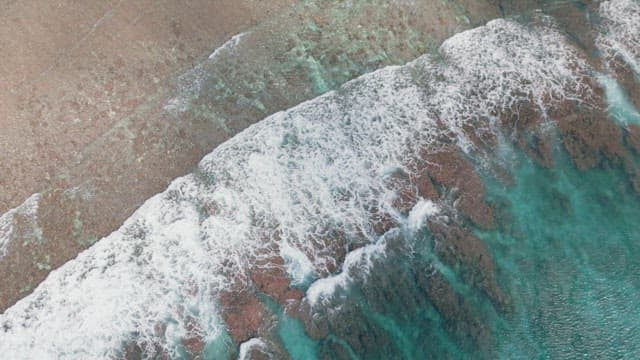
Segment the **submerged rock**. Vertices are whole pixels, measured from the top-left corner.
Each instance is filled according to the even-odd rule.
[[[223,310],[222,314],[228,330],[234,342],[238,345],[252,338],[260,335],[260,330],[265,328],[271,319],[271,314],[264,304],[261,302],[254,292],[246,291],[238,291],[234,292],[221,294],[220,300]]]
[[[285,269],[285,262],[283,258],[279,256],[275,256],[270,259],[262,260],[258,263],[256,268],[251,271],[250,277],[257,290],[273,298],[279,303],[284,306],[298,303],[304,295],[302,290],[290,288],[291,280]]]
[[[618,82],[628,94],[629,98],[636,109],[640,109],[640,75],[632,69],[631,65],[626,62],[620,55],[616,55],[611,61],[609,65],[613,69],[613,74]]]
[[[616,162],[620,162],[629,155],[623,145],[622,132],[619,126],[609,119],[604,111],[598,111],[594,109],[582,109],[578,106],[573,106],[570,114],[556,119],[557,124],[562,136],[563,144],[570,155],[580,169],[589,169],[600,165],[607,161]]]
[[[450,192],[444,197],[451,196],[455,208],[476,225],[486,229],[494,227],[493,211],[489,205],[485,202],[485,194],[484,185],[472,164],[460,154],[458,149],[451,148],[434,154],[430,154],[426,157],[428,174],[435,183],[445,188]]]
[[[467,283],[484,292],[499,309],[508,310],[508,298],[498,284],[497,279],[497,268],[493,256],[486,244],[474,235],[472,231],[455,224],[445,224],[435,221],[429,221],[429,228],[433,235],[435,244],[433,249],[443,261],[452,267],[459,268],[462,278]]]
[[[640,155],[640,125],[633,124],[629,124],[626,128],[626,141],[629,146],[635,151],[636,155]]]

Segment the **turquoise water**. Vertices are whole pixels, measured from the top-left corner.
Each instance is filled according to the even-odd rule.
[[[278,331],[279,336],[288,352],[293,358],[300,359],[316,359],[317,343],[307,336],[305,332],[303,323],[299,320],[283,313],[281,313]]]
[[[498,264],[500,285],[510,294],[511,306],[507,312],[497,311],[482,293],[462,281],[461,269],[448,268],[433,255],[431,236],[427,231],[414,238],[412,252],[400,245],[390,248],[386,258],[377,262],[366,282],[355,284],[341,295],[333,308],[338,315],[329,322],[329,335],[321,341],[314,341],[306,333],[301,321],[288,315],[273,301],[265,301],[278,317],[277,332],[288,353],[295,359],[448,359],[487,358],[516,359],[547,358],[640,358],[640,307],[636,306],[640,293],[640,232],[635,223],[640,217],[640,198],[632,190],[624,173],[616,169],[597,169],[580,172],[560,151],[556,169],[542,168],[514,150],[510,159],[517,184],[509,188],[488,178],[488,198],[497,206],[499,217],[498,231],[477,233],[489,246]],[[467,303],[465,308],[453,316],[441,314],[426,288],[436,268],[452,286],[459,301]],[[492,334],[486,344],[480,344],[476,336],[484,330]]]
[[[498,231],[478,233],[490,247],[498,264],[500,285],[510,294],[511,306],[508,312],[496,311],[482,293],[464,284],[459,270],[448,268],[433,257],[428,233],[417,239],[413,254],[392,253],[373,270],[368,281],[349,290],[349,296],[341,306],[341,323],[348,322],[332,330],[331,340],[318,344],[321,358],[370,359],[478,358],[524,359],[537,358],[640,358],[640,308],[636,303],[640,296],[640,229],[636,226],[640,215],[640,198],[631,189],[624,173],[615,169],[578,170],[563,156],[555,169],[542,168],[514,151],[512,162],[517,185],[508,187],[488,180],[488,197],[498,208],[500,216]],[[436,267],[470,307],[458,319],[446,318],[435,306],[422,286]],[[478,344],[474,323],[482,322],[493,335],[487,344]],[[313,352],[302,353],[294,359],[313,359],[319,356],[314,346]],[[371,339],[372,345],[361,339],[352,340],[355,333]]]
[[[628,180],[621,171],[614,169],[596,169],[584,172],[576,169],[568,159],[562,158],[555,170],[544,169],[517,155],[515,162],[516,187],[508,188],[489,182],[489,197],[497,204],[501,214],[499,231],[480,235],[493,251],[500,270],[501,283],[510,293],[513,304],[513,312],[498,320],[496,328],[500,358],[570,358],[586,356],[598,358],[640,357],[640,309],[635,304],[640,295],[640,229],[636,226],[640,215],[640,200],[630,187]]]
[[[542,168],[518,153],[512,153],[510,160],[517,185],[506,187],[494,181],[487,181],[489,198],[498,208],[499,231],[479,234],[493,251],[500,271],[501,284],[510,293],[513,304],[513,313],[496,320],[497,347],[501,358],[640,358],[640,308],[636,305],[640,295],[640,231],[637,222],[640,217],[640,197],[632,189],[627,175],[619,168],[598,168],[586,171],[578,171],[558,145],[556,152],[557,166],[553,169]],[[635,122],[637,112],[619,91],[612,91],[613,86],[608,89],[611,117],[622,124]]]
[[[213,360],[219,358],[221,354],[235,354],[236,349],[232,339],[230,335],[226,332],[218,337],[213,341],[207,344],[203,351],[201,357],[205,360]],[[188,356],[183,357],[187,359],[190,357]]]
[[[312,360],[317,359],[317,346],[319,345],[306,334],[303,323],[298,319],[287,314],[279,304],[272,299],[266,296],[262,296],[262,299],[270,310],[278,317],[277,332],[279,339],[292,358],[297,359],[307,359]]]
[[[496,309],[482,292],[462,281],[464,269],[448,267],[434,255],[432,236],[426,231],[410,239],[411,248],[401,245],[391,246],[384,260],[377,261],[366,281],[355,284],[341,295],[332,309],[340,314],[333,319],[327,310],[330,335],[320,342],[313,342],[305,335],[301,323],[285,317],[279,330],[281,336],[294,359],[347,359],[498,358],[503,359],[640,358],[640,308],[636,305],[640,296],[640,228],[636,225],[640,215],[640,197],[631,188],[629,179],[622,169],[613,166],[583,171],[577,169],[560,145],[556,144],[556,168],[548,169],[540,166],[514,148],[500,154],[514,176],[515,184],[507,186],[497,181],[489,174],[485,174],[488,200],[497,208],[498,224],[496,231],[475,232],[489,247],[498,265],[499,283],[509,296],[510,304],[505,310]],[[436,271],[452,287],[458,307],[445,315],[434,296],[442,296],[428,287]],[[633,114],[633,109],[618,109],[614,103],[613,115]]]

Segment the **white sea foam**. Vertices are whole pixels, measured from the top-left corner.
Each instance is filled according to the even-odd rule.
[[[258,122],[213,151],[201,161],[197,173],[175,180],[166,191],[147,201],[121,228],[57,270],[31,294],[0,316],[0,353],[11,359],[58,358],[94,359],[115,356],[124,341],[162,345],[170,355],[177,355],[180,339],[188,333],[190,319],[196,319],[200,335],[210,341],[222,331],[215,299],[220,290],[249,280],[248,271],[270,257],[274,248],[287,260],[291,278],[326,273],[335,260],[329,247],[333,229],[344,236],[369,243],[347,255],[340,274],[314,282],[306,295],[312,303],[323,303],[337,286],[347,286],[356,274],[363,277],[373,258],[384,255],[386,238],[375,235],[369,220],[373,208],[401,217],[391,206],[395,194],[384,179],[388,168],[411,170],[410,161],[427,148],[436,152],[443,137],[467,150],[470,146],[461,127],[470,123],[480,131],[492,131],[491,114],[526,98],[543,107],[545,98],[577,97],[584,89],[580,80],[589,70],[551,25],[528,28],[506,20],[495,20],[480,28],[454,36],[441,46],[442,63],[425,56],[405,66],[388,67],[359,78],[334,91]],[[412,211],[408,221],[415,230],[422,225],[425,217],[435,213],[437,204],[422,202]],[[158,332],[158,322],[169,324],[164,334]]]
[[[15,227],[16,221],[22,221],[24,227],[31,233],[25,234],[29,238],[37,239],[41,236],[37,221],[37,212],[40,199],[40,194],[36,193],[31,196],[19,206],[6,212],[0,216],[0,260],[7,255],[7,250],[9,243],[15,238]]]
[[[345,289],[356,279],[366,273],[372,268],[374,259],[385,255],[386,243],[386,237],[381,237],[376,243],[367,245],[361,248],[355,250],[347,254],[340,273],[335,275],[320,279],[314,282],[307,291],[306,298],[311,306],[316,306],[329,300],[338,288]]]
[[[417,202],[410,212],[408,217],[407,222],[409,229],[413,231],[417,231],[424,227],[426,220],[431,217],[439,213],[440,209],[436,204],[431,201],[422,199]]]
[[[229,52],[233,50],[240,42],[241,40],[247,33],[241,33],[235,35],[221,46],[217,48],[210,54],[209,59],[212,60],[219,56],[221,54],[225,52]]]
[[[600,83],[604,88],[607,99],[607,103],[609,104],[609,112],[614,119],[625,125],[629,123],[640,124],[640,114],[631,101],[622,86],[611,76],[600,74],[597,78]]]
[[[292,285],[298,286],[304,284],[309,279],[315,275],[314,271],[315,271],[313,264],[305,254],[297,248],[292,246],[287,242],[282,242],[280,245],[280,253],[284,259],[287,265],[287,270],[290,275]]]
[[[252,338],[247,341],[240,344],[238,360],[250,360],[249,355],[250,357],[250,351],[256,348],[260,349],[264,349],[267,345],[262,339],[258,338]]]
[[[373,259],[377,257],[384,256],[386,252],[386,237],[381,237],[376,243],[365,246],[347,254],[340,273],[336,275],[320,279],[314,282],[307,291],[306,297],[312,307],[324,303],[329,300],[338,288],[344,289],[348,287],[351,283],[369,272],[373,265]],[[439,213],[440,209],[436,204],[429,200],[420,199],[409,213],[408,217],[404,222],[407,226],[407,230],[414,232],[423,228],[427,219]],[[397,236],[393,232],[387,236]]]
[[[637,76],[640,76],[640,3],[636,0],[610,0],[601,3],[599,10],[603,25],[602,33],[598,36],[596,44],[608,59],[610,61],[614,61],[614,56],[621,56],[626,63],[634,70]]]
[[[481,129],[493,124],[487,122],[496,111],[513,110],[517,103],[527,100],[538,106],[542,111],[554,103],[568,98],[587,103],[591,100],[592,91],[583,81],[583,76],[591,76],[591,71],[583,59],[560,38],[551,19],[543,17],[539,20],[547,25],[543,27],[524,28],[514,22],[500,20],[491,22],[485,26],[461,33],[444,42],[439,50],[449,64],[443,71],[446,81],[444,85],[437,87],[436,95],[431,98],[433,106],[441,109],[440,114],[447,124],[455,123],[458,128],[463,123],[471,122]]]

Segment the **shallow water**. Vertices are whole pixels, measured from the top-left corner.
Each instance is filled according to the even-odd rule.
[[[557,144],[556,151],[557,166],[552,169],[543,168],[515,152],[507,154],[517,185],[507,188],[494,181],[488,181],[489,198],[499,207],[500,231],[480,233],[481,238],[491,246],[500,269],[502,284],[508,288],[513,301],[514,313],[497,322],[498,351],[502,358],[530,358],[537,355],[547,358],[637,358],[640,353],[640,309],[637,305],[640,294],[640,230],[636,223],[640,217],[640,197],[633,189],[629,178],[620,167],[607,166],[585,171],[578,170]],[[611,121],[618,121],[621,126],[637,122],[637,111],[613,81],[607,89]]]
[[[500,232],[480,234],[493,250],[501,272],[502,285],[508,287],[513,303],[513,313],[497,322],[498,348],[502,358],[530,358],[537,355],[550,358],[563,358],[587,356],[602,358],[640,357],[640,312],[636,302],[640,295],[640,256],[640,229],[636,226],[640,215],[640,197],[629,187],[629,182],[620,169],[597,169],[579,172],[566,158],[551,170],[542,168],[525,159],[519,158],[514,161],[516,186],[508,189],[497,184],[489,187],[489,197],[499,205],[502,214]]]
[[[505,139],[494,115],[526,101],[545,109],[560,100],[580,95],[587,106],[592,99],[584,80],[595,72],[546,17],[539,16],[531,23],[499,20],[448,39],[436,52],[405,65],[380,69],[325,95],[262,120],[216,149],[202,161],[195,173],[176,180],[166,191],[147,201],[123,227],[53,273],[36,291],[1,316],[0,348],[19,359],[28,346],[31,357],[101,358],[122,356],[122,347],[134,344],[143,355],[189,358],[184,341],[196,335],[206,346],[202,357],[216,359],[245,354],[249,345],[268,347],[267,341],[276,341],[293,359],[550,358],[580,356],[612,357],[637,355],[639,312],[635,309],[638,281],[638,231],[634,227],[640,207],[622,170],[612,166],[579,172],[556,143],[556,167],[547,170],[531,161]],[[441,258],[439,238],[427,230],[427,219],[456,227],[455,189],[448,189],[438,201],[419,199],[406,214],[396,208],[397,189],[388,184],[395,173],[408,172],[423,150],[440,151],[453,143],[468,158],[481,164],[482,156],[468,136],[470,126],[478,135],[484,131],[506,141],[492,160],[504,163],[515,183],[507,187],[490,172],[483,173],[489,201],[497,208],[498,228],[491,231],[472,228],[486,243],[497,264],[498,278],[508,300],[504,305],[483,284],[482,272]],[[260,262],[281,255],[292,286],[305,290],[304,302],[312,311],[315,338],[297,315],[256,290],[250,271],[265,271]],[[273,327],[237,347],[224,321],[223,294],[228,291],[257,297],[272,313]],[[629,103],[610,91],[611,112],[620,127],[632,122]],[[381,236],[371,225],[373,208],[387,212],[399,226]],[[263,89],[252,95],[213,92],[196,102],[196,107],[229,95],[231,99],[259,98]],[[350,251],[340,263],[333,246],[346,246]],[[218,78],[210,77],[199,90],[212,90]],[[338,82],[313,88],[310,94],[324,91]],[[255,82],[239,83],[238,88],[247,89]]]

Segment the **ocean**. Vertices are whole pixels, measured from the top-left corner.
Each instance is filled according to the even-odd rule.
[[[343,68],[325,66],[321,57],[305,62],[306,94],[270,93],[268,85],[241,95],[235,90],[253,88],[245,83],[225,88],[215,62],[229,60],[249,35],[237,37],[182,79],[181,93],[167,104],[167,112],[191,112],[233,128],[257,111],[273,114],[239,132],[205,157],[193,173],[175,180],[165,191],[149,199],[122,227],[49,275],[34,292],[0,315],[0,355],[13,359],[183,358],[188,359],[423,359],[640,358],[640,228],[640,162],[640,95],[633,86],[640,81],[640,3],[633,0],[612,0],[578,6],[581,25],[569,26],[541,10],[507,16],[450,36],[439,46],[423,43],[397,58],[420,52],[409,62],[383,59]],[[344,38],[343,43],[370,44]]]

